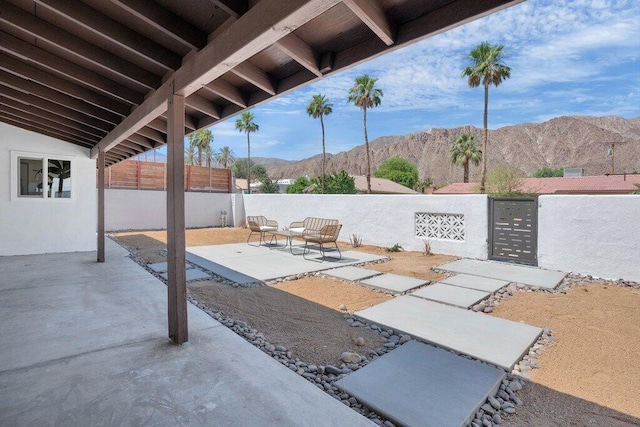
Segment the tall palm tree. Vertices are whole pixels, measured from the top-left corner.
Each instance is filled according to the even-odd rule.
[[[375,107],[381,104],[381,100],[383,93],[381,89],[375,87],[375,83],[377,82],[378,78],[372,78],[367,74],[356,78],[354,85],[349,91],[348,102],[352,103],[363,110],[363,118],[364,134],[367,158],[367,172],[366,176],[367,182],[367,193],[371,194],[371,167],[370,154],[367,130],[367,109]]]
[[[185,149],[185,164],[188,165],[197,165],[197,160],[196,149],[195,145],[190,143]]]
[[[485,41],[472,50],[469,56],[470,65],[463,70],[462,77],[468,77],[468,83],[470,87],[478,87],[481,83],[484,87],[484,133],[482,153],[483,153],[480,189],[480,194],[485,192],[486,171],[488,134],[488,103],[489,85],[492,84],[497,87],[504,79],[510,78],[511,72],[511,68],[502,63],[504,57],[503,50],[504,46],[500,45],[492,45]]]
[[[463,183],[469,183],[469,166],[470,162],[477,166],[480,162],[482,158],[482,153],[476,143],[474,136],[467,134],[461,134],[450,148],[450,162],[455,165],[462,165],[464,169],[464,174]]]
[[[216,153],[215,158],[216,161],[223,166],[223,168],[227,169],[235,163],[236,159],[234,154],[232,150],[229,146],[221,147],[220,151]]]
[[[322,190],[322,194],[326,194],[325,187],[325,172],[326,164],[325,141],[325,131],[323,117],[332,113],[333,104],[329,103],[328,99],[323,94],[318,94],[312,96],[312,101],[307,105],[306,110],[309,116],[316,118],[320,118],[322,133],[322,181],[321,186]]]
[[[206,156],[206,166],[210,166],[211,162],[211,156],[212,152],[211,148],[211,144],[213,140],[213,133],[208,129],[204,129],[193,133],[189,136],[189,144],[194,146],[194,149],[197,153],[197,162],[199,166],[204,166],[203,161],[203,155]]]
[[[241,114],[241,118],[237,119],[235,125],[236,130],[246,133],[247,139],[248,158],[247,164],[249,165],[248,170],[248,194],[251,194],[251,168],[250,145],[250,133],[255,132],[259,130],[259,125],[254,122],[254,115],[248,111]]]

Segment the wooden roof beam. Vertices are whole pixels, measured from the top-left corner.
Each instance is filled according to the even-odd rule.
[[[144,100],[144,96],[140,93],[115,82],[64,59],[54,55],[42,49],[32,45],[3,31],[0,31],[0,50],[35,64],[51,72],[62,76],[81,85],[89,87],[94,90],[103,94],[125,102],[131,105],[138,105]]]
[[[80,27],[85,31],[92,33],[109,42],[117,45],[147,62],[161,68],[166,72],[176,70],[181,64],[181,57],[169,50],[142,36],[126,26],[116,21],[78,0],[33,0],[39,5]]]
[[[72,109],[116,126],[121,121],[122,117],[118,115],[102,109],[76,98],[67,95],[39,84],[0,70],[0,81],[3,85],[11,87],[27,94],[31,94],[44,99],[50,100],[56,104]]]
[[[138,19],[155,30],[168,36],[180,43],[190,50],[199,50],[207,44],[207,35],[191,25],[186,21],[167,10],[163,8],[156,2],[149,0],[110,0],[129,14],[133,15]]]
[[[33,128],[32,130],[39,129],[35,132],[46,131],[51,134],[56,135],[55,138],[62,139],[69,142],[89,148],[93,147],[96,143],[96,141],[86,139],[66,130],[62,129],[54,124],[46,123],[42,120],[37,118],[33,119],[27,118],[24,114],[14,115],[5,111],[4,109],[0,108],[0,117],[11,120],[15,122],[24,124]]]
[[[162,81],[159,77],[76,36],[13,5],[5,0],[0,0],[0,28],[9,27],[19,32],[36,38],[38,43],[53,46],[75,56],[80,61],[90,62],[94,66],[99,67],[105,76],[113,75],[125,80],[132,86],[145,91],[158,87]]]
[[[137,133],[153,141],[158,144],[166,144],[166,137],[163,133],[149,127],[143,127],[137,130]],[[158,145],[154,145],[153,149],[154,148]],[[109,150],[104,150],[107,151]]]
[[[69,82],[52,74],[28,65],[23,62],[6,55],[0,53],[0,69],[1,69],[29,80],[72,97],[80,99],[94,106],[124,117],[130,113],[130,108],[126,105],[87,89]]]
[[[107,123],[71,109],[60,105],[39,97],[19,91],[4,85],[0,78],[0,93],[6,97],[22,103],[26,105],[30,105],[49,112],[58,116],[63,117],[105,132],[109,132],[113,127]]]
[[[207,46],[193,56],[164,83],[155,91],[96,146],[92,149],[91,157],[96,158],[100,149],[105,151],[128,137],[167,110],[168,97],[175,93],[187,97],[233,68],[271,45],[280,39],[337,4],[341,0],[289,0],[285,2],[278,0],[262,0],[210,42]]]
[[[246,13],[248,9],[248,0],[210,0],[213,5],[221,9],[231,17],[236,19]]]
[[[251,83],[257,87],[271,95],[275,95],[276,91],[274,83],[269,75],[264,71],[250,62],[247,61],[237,65],[230,71],[239,77]]]
[[[394,45],[396,34],[396,26],[386,14],[379,4],[377,0],[344,0],[343,3],[354,13],[388,46]]]
[[[86,125],[52,113],[46,110],[28,104],[24,104],[13,99],[0,95],[0,105],[4,105],[35,116],[58,123],[72,129],[74,129],[84,133],[94,138],[101,139],[108,132],[104,131],[101,131]]]
[[[320,55],[310,46],[294,34],[291,33],[276,43],[275,45],[282,51],[305,68],[317,76],[321,76],[324,74],[319,70]]]
[[[137,134],[132,134],[125,140],[134,143],[146,148],[147,149],[152,149],[158,146],[160,144],[154,143],[156,142],[150,140],[144,136]]]
[[[84,143],[80,143],[72,138],[62,135],[53,131],[48,130],[37,126],[31,123],[27,123],[23,121],[19,121],[15,120],[9,116],[5,116],[4,114],[0,113],[0,120],[5,123],[17,127],[33,132],[39,133],[43,135],[47,136],[76,145],[79,145],[86,148],[90,148],[90,145]]]
[[[145,152],[147,150],[146,148],[134,143],[127,140],[120,142],[119,146],[125,147],[133,150],[139,153]]]
[[[247,106],[246,99],[246,95],[237,87],[221,79],[217,79],[204,86],[203,89],[211,92],[235,104],[244,108]],[[220,118],[218,110],[217,117],[211,113],[210,115],[216,118]],[[187,102],[190,106],[190,99],[194,96],[192,95],[187,100]]]

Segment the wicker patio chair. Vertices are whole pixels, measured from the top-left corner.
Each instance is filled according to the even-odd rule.
[[[326,225],[335,225],[339,224],[339,221],[335,219],[329,219],[312,217],[308,217],[301,221],[292,222],[289,227],[289,231],[298,235],[302,235],[305,231],[309,231],[317,233]]]
[[[273,220],[269,220],[263,216],[247,216],[247,224],[251,232],[248,237],[247,242],[250,246],[260,246],[263,242],[266,246],[265,234],[274,231],[278,231],[278,225],[277,221]],[[254,245],[250,244],[250,239],[254,233],[259,233],[260,238],[258,245]],[[271,243],[275,237],[277,246],[277,238],[274,233],[272,236],[269,243]]]
[[[340,259],[342,258],[340,250],[337,244],[337,240],[342,226],[341,224],[324,225],[319,231],[311,230],[305,230],[302,235],[305,242],[303,257],[307,259],[306,255],[310,252],[309,242],[310,243],[319,245],[319,249],[322,256],[322,262],[326,258],[325,249],[325,245],[332,242],[339,254],[339,257],[330,257],[328,258]]]

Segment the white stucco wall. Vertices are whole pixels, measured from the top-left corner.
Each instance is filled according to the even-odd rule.
[[[586,196],[568,195],[566,196],[540,196],[539,201],[539,223],[538,252],[539,266],[543,268],[575,272],[610,279],[622,279],[640,281],[640,195],[620,195]]]
[[[162,191],[130,190],[106,189],[105,194],[105,227],[106,231],[129,230],[166,229],[166,192]],[[220,226],[220,211],[226,211],[228,225],[233,225],[233,215],[230,194],[186,192],[185,197],[185,224],[187,228],[215,226]]]
[[[96,250],[97,204],[95,175],[96,161],[89,158],[89,150],[82,147],[5,124],[0,122],[0,255],[13,255]],[[21,198],[17,197],[18,177],[17,153],[24,156],[59,158],[71,160],[71,199],[55,199]],[[12,158],[17,164],[12,165]]]
[[[300,221],[307,217],[337,218],[343,225],[339,240],[347,241],[354,232],[363,239],[363,243],[387,247],[397,243],[407,250],[420,251],[424,250],[424,239],[415,236],[415,212],[463,214],[465,221],[465,242],[430,238],[432,251],[436,253],[483,259],[487,258],[488,219],[487,214],[487,197],[482,195],[464,195],[458,196],[436,195],[321,195],[252,194],[243,196],[246,215],[262,215],[278,221],[281,229],[294,221]]]

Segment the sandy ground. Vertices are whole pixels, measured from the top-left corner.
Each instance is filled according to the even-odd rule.
[[[540,369],[532,371],[533,378],[519,394],[524,403],[515,415],[505,418],[502,425],[513,427],[538,426],[617,426],[640,425],[640,291],[629,288],[594,284],[572,288],[567,294],[519,293],[501,302],[493,315],[552,329],[555,341],[539,359]],[[358,310],[384,301],[392,297],[361,286],[327,278],[310,277],[269,287],[253,288],[232,288],[212,281],[196,282],[189,285],[191,291],[201,299],[230,316],[244,321],[265,334],[268,341],[285,346],[307,363],[324,364],[336,363],[342,351],[354,351],[363,354],[383,343],[378,336],[368,331],[349,327],[338,308],[343,303],[350,310]],[[432,271],[431,267],[451,261],[456,257],[439,255],[429,256],[414,252],[391,253],[375,246],[362,246],[356,250],[392,257],[390,261],[366,266],[370,269],[438,281],[443,276]],[[158,262],[167,260],[161,252],[165,249],[166,235],[165,231],[118,233],[118,239],[138,252],[147,262]],[[244,228],[186,230],[187,246],[233,243],[246,241],[249,231]],[[356,334],[365,338],[365,347],[354,346]],[[353,250],[350,244],[340,243],[341,249]]]
[[[600,284],[572,287],[567,294],[519,293],[499,304],[493,315],[552,329],[555,341],[538,360],[541,369],[532,370],[532,379],[520,394],[525,404],[519,411],[517,417],[510,417],[504,425],[512,426],[581,425],[607,426],[622,425],[640,425],[640,331],[640,290]]]

